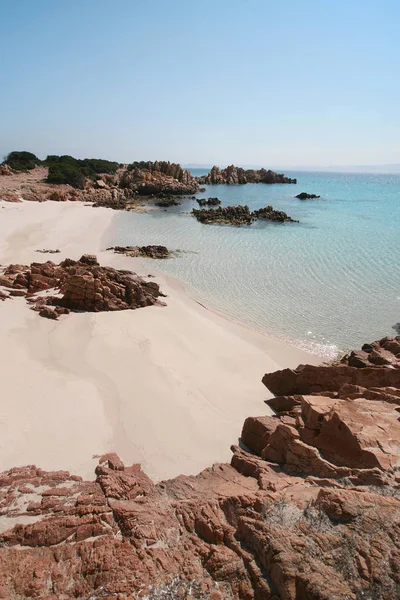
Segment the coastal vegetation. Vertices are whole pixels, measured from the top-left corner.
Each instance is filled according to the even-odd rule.
[[[49,183],[60,184],[69,184],[76,188],[83,189],[87,178],[95,180],[98,174],[115,174],[119,167],[119,163],[101,159],[77,159],[68,155],[59,156],[55,155],[48,155],[44,163],[49,169],[47,180]]]
[[[11,151],[5,158],[3,164],[7,164],[11,169],[18,171],[28,171],[34,169],[36,166],[41,164],[40,160],[37,156],[32,153],[25,151]]]
[[[94,158],[78,159],[68,155],[48,155],[45,160],[40,160],[35,154],[25,151],[12,151],[6,157],[3,163],[16,171],[21,171],[25,172],[33,169],[37,166],[43,166],[48,167],[48,171],[47,182],[55,184],[69,184],[76,188],[83,188],[87,178],[94,180],[100,174],[115,174],[120,165],[117,162]]]

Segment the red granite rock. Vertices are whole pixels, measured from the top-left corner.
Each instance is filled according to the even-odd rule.
[[[38,311],[41,316],[53,319],[57,319],[61,314],[68,314],[70,310],[91,312],[123,310],[149,306],[156,303],[162,294],[156,282],[147,282],[133,273],[122,271],[107,267],[102,267],[98,264],[96,256],[90,255],[83,255],[79,261],[67,259],[58,265],[50,261],[43,263],[32,263],[30,267],[22,265],[11,265],[5,269],[0,279],[0,284],[10,288],[10,295],[26,296],[33,309]],[[35,297],[37,293],[53,289],[61,294],[61,298],[57,295],[39,296]]]
[[[392,365],[382,365],[363,381],[375,383],[365,387],[337,376],[329,391],[278,399],[277,407],[287,407],[276,416],[248,418],[243,426],[243,441],[250,452],[234,445],[231,465],[217,464],[195,476],[184,476],[154,484],[137,464],[126,467],[114,452],[102,456],[96,469],[97,480],[86,482],[63,471],[47,473],[34,466],[19,467],[0,474],[0,598],[15,600],[30,598],[63,598],[154,599],[158,598],[272,600],[357,600],[362,598],[388,600],[399,598],[400,582],[400,448],[400,419],[394,399],[400,398],[398,386],[376,386],[377,381],[388,381],[384,373],[397,371]],[[307,386],[320,385],[327,377],[326,367],[321,367],[323,375],[307,370]],[[348,374],[348,368],[365,374],[371,368],[337,367]]]

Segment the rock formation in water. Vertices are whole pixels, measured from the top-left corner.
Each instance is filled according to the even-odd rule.
[[[122,174],[119,183],[120,187],[130,190],[140,195],[188,195],[196,193],[199,189],[199,184],[189,171],[185,170],[178,164],[161,161],[154,162],[139,162],[130,164]]]
[[[293,219],[289,216],[283,211],[275,210],[272,206],[268,206],[254,211],[253,210],[252,215],[254,219],[262,219],[274,221],[279,222],[300,222]]]
[[[194,476],[184,476],[154,484],[137,465],[126,467],[114,453],[100,458],[95,481],[85,481],[64,471],[46,472],[35,466],[17,467],[0,474],[0,599],[17,600],[35,597],[50,600],[79,598],[130,599],[165,599],[252,600],[393,600],[400,595],[400,399],[399,336],[371,344],[365,352],[386,352],[393,355],[390,363],[358,368],[347,364],[315,367],[305,366],[264,375],[264,383],[279,396],[267,401],[276,414],[247,418],[241,434],[242,449],[234,445],[231,464],[217,464]]]
[[[247,205],[239,205],[237,206],[219,207],[215,209],[193,209],[192,214],[199,222],[208,224],[213,223],[229,224],[238,226],[243,225],[249,225],[257,219],[262,219],[277,222],[298,222],[289,217],[285,212],[276,210],[271,205],[252,212]]]
[[[147,282],[134,273],[100,266],[95,255],[83,255],[78,262],[67,258],[58,265],[50,261],[43,263],[33,263],[29,266],[16,264],[10,265],[0,271],[0,285],[4,288],[2,292],[3,300],[15,296],[25,296],[32,309],[38,311],[41,316],[54,319],[71,311],[88,311],[92,312],[124,310],[148,306],[161,302],[157,299],[164,294],[160,292],[158,284],[151,282]],[[54,290],[55,295],[37,295],[46,290]]]
[[[116,253],[125,255],[131,257],[142,257],[158,259],[162,259],[169,258],[171,254],[167,247],[160,245],[149,245],[147,246],[116,246],[107,248],[107,250],[112,250]]]
[[[181,203],[177,201],[174,197],[170,197],[168,198],[164,198],[156,202],[156,206],[160,208],[168,208],[172,206],[179,206]]]
[[[199,205],[202,206],[217,206],[221,204],[221,201],[217,198],[209,197],[211,198],[203,199],[196,199]]]
[[[196,178],[199,184],[222,184],[233,185],[251,183],[280,184],[293,184],[298,183],[296,179],[289,178],[282,174],[279,174],[273,171],[264,169],[257,170],[249,169],[246,170],[242,168],[231,165],[224,169],[220,169],[216,166],[213,166],[210,172],[207,175]]]
[[[193,209],[192,214],[196,219],[202,223],[219,223],[235,225],[248,225],[253,222],[253,218],[249,208],[247,205],[242,206],[238,206],[218,207],[214,209]]]
[[[311,199],[317,199],[321,197],[319,195],[311,194],[304,192],[301,193],[295,196],[297,198],[302,200]]]

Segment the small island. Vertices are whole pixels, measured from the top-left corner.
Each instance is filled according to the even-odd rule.
[[[287,177],[283,174],[277,173],[271,170],[267,170],[263,168],[258,170],[248,169],[247,170],[233,165],[231,165],[221,170],[217,166],[213,166],[210,172],[207,175],[196,178],[199,184],[204,184],[213,185],[217,184],[236,185],[240,185],[250,183],[279,184],[296,184],[298,180]]]

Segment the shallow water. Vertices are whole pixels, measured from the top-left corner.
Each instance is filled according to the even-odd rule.
[[[299,224],[279,224],[258,222],[250,226],[240,227],[201,224],[188,214],[198,204],[192,200],[182,200],[182,206],[165,210],[156,209],[148,213],[117,213],[114,244],[160,244],[183,251],[178,258],[155,262],[154,267],[181,279],[194,297],[205,305],[253,328],[288,340],[300,346],[330,357],[343,350],[386,335],[395,335],[393,325],[400,321],[400,175],[305,172],[286,172],[290,177],[297,177],[298,185],[277,185],[249,184],[241,186],[209,186],[199,197],[218,196],[224,205],[247,204],[254,209],[270,204],[300,220]],[[320,200],[301,201],[293,197],[303,191],[322,195]]]

